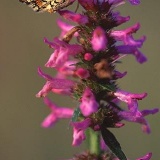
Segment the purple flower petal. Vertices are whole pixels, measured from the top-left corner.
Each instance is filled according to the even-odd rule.
[[[59,19],[57,21],[58,26],[61,28],[61,33],[59,37],[60,38],[62,38],[63,40],[64,35],[73,28],[76,26],[74,26],[69,24]],[[74,35],[76,38],[78,35],[77,31]]]
[[[140,25],[139,23],[136,24],[124,30],[114,31],[111,32],[111,36],[117,40],[123,41],[124,44],[131,46],[140,47],[142,46],[144,41],[145,41],[146,37],[144,36],[138,40],[134,40],[133,35],[132,37],[132,33],[135,33],[138,29],[139,31]]]
[[[86,79],[90,76],[89,71],[83,68],[78,68],[75,72],[76,75],[82,79]]]
[[[137,160],[150,160],[152,157],[152,153],[149,153],[144,156],[140,158],[136,159]]]
[[[86,138],[86,137],[83,130],[79,130],[75,128],[73,128],[73,137],[72,146],[79,146]]]
[[[122,77],[126,76],[127,72],[123,72],[123,73],[120,72],[115,70],[114,72],[114,76],[116,79],[120,78],[124,78]]]
[[[121,16],[119,12],[112,12],[112,16],[115,20],[117,25],[120,25],[130,20],[130,17],[129,16],[125,17]]]
[[[91,39],[92,48],[96,51],[98,51],[105,50],[107,46],[107,41],[108,43],[107,38],[105,32],[101,27],[97,27],[93,32],[92,41]]]
[[[114,94],[116,97],[122,101],[127,102],[125,103],[129,103],[131,100],[135,99],[140,100],[146,97],[147,95],[147,93],[137,94],[132,93],[125,91],[121,90],[117,90]]]
[[[84,15],[73,12],[66,10],[62,10],[64,11],[58,11],[59,14],[64,18],[68,20],[70,20],[79,24],[84,24],[88,23],[88,17]]]
[[[82,46],[81,46],[77,44],[69,44],[65,42],[60,40],[57,38],[55,38],[53,42],[49,42],[46,38],[45,41],[45,42],[51,46],[51,47],[55,49],[51,56],[50,57],[48,61],[45,65],[47,67],[61,67],[69,58],[69,56],[73,56],[83,51],[83,50]]]
[[[42,123],[42,126],[46,128],[53,126],[59,119],[67,118],[71,118],[73,114],[73,109],[69,108],[59,107],[48,99],[49,98],[44,98],[44,103],[51,109],[51,113],[46,117]]]
[[[129,2],[133,5],[139,5],[140,4],[140,0],[129,0]]]
[[[84,119],[83,121],[77,122],[73,122],[71,123],[73,127],[74,126],[76,129],[81,130],[86,130],[92,123],[91,119],[89,118]]]
[[[97,111],[99,106],[95,99],[95,97],[91,90],[88,88],[86,88],[82,96],[82,103],[81,101],[80,107],[81,111],[84,116],[88,116]]]
[[[40,97],[45,97],[48,93],[49,92],[53,89],[68,89],[72,88],[75,84],[76,83],[71,80],[65,79],[52,78],[51,76],[50,76],[42,72],[43,71],[39,68],[38,67],[38,72],[40,76],[41,76],[47,80],[46,84],[44,86],[40,92],[39,90],[39,93],[35,96]]]
[[[124,54],[133,54],[136,58],[139,63],[143,63],[147,61],[147,59],[144,54],[143,56],[143,52],[142,54],[135,46],[125,45],[121,45],[123,46],[118,46],[116,47],[118,52]]]
[[[86,118],[85,120],[78,122],[72,122],[71,124],[73,127],[73,140],[72,144],[73,146],[77,146],[81,144],[83,141],[84,139],[85,141],[85,135],[84,133],[85,131],[91,124],[92,123],[90,118]]]

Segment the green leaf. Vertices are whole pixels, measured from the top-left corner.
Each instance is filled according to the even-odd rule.
[[[114,154],[121,160],[127,160],[126,156],[125,155],[121,149],[121,147],[115,136],[102,124],[101,129],[101,133],[105,143]]]
[[[72,122],[76,122],[77,121],[81,114],[80,108],[78,106],[74,111],[72,118]]]

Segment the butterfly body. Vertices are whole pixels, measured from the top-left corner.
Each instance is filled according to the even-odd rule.
[[[49,13],[55,12],[68,6],[74,2],[76,0],[18,0],[23,3],[24,3],[33,9],[34,11],[39,12],[46,12],[44,11],[51,12]]]

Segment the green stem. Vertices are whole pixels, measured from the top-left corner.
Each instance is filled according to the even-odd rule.
[[[95,154],[95,155],[99,156],[101,152],[100,143],[100,135],[98,131],[93,131],[92,129],[89,129],[88,133],[89,132],[88,136],[89,142],[89,150],[91,154]]]

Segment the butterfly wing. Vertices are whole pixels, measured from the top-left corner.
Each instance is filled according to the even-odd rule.
[[[42,12],[46,11],[51,13],[66,7],[74,2],[76,0],[18,0],[23,3],[24,3],[30,7],[35,11],[38,12]]]

